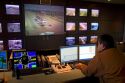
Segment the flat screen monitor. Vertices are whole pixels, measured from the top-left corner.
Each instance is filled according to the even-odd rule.
[[[21,31],[20,28],[20,23],[9,23],[7,24],[8,32],[20,32]]]
[[[73,22],[67,22],[66,25],[66,31],[75,31],[76,27],[75,29],[75,23]]]
[[[87,36],[79,36],[79,44],[82,45],[87,43]]]
[[[89,60],[91,59],[95,56],[96,52],[96,45],[94,44],[88,44],[84,45],[80,45],[79,48],[79,60]]]
[[[75,37],[66,37],[66,45],[69,46],[75,45]]]
[[[32,69],[30,68],[36,68],[37,67],[36,58],[36,52],[34,51],[27,51],[27,55],[29,60],[28,63],[28,68]]]
[[[91,36],[90,39],[90,43],[97,43],[97,40],[98,36]]]
[[[13,52],[14,64],[14,68],[17,68],[18,66],[18,69],[21,69],[19,70],[24,69],[29,69],[36,68],[37,67],[36,58],[36,51],[15,51]]]
[[[91,30],[98,30],[99,26],[99,23],[91,23]]]
[[[91,12],[91,16],[94,17],[98,17],[99,15],[99,10],[97,9],[92,9]]]
[[[46,5],[30,4],[24,4],[25,20],[25,32],[26,36],[31,36],[46,35],[55,35],[64,34],[64,6],[47,5]]]
[[[20,14],[19,5],[9,4],[7,4],[5,5],[6,9],[6,14],[11,15],[19,15]]]
[[[2,33],[2,24],[0,22],[0,33]]]
[[[4,50],[4,47],[3,40],[0,40],[0,50]]]
[[[61,58],[61,63],[64,63],[76,61],[78,60],[78,46],[63,46],[65,47],[60,47],[60,58],[61,56],[60,60]]]
[[[8,40],[8,44],[9,50],[17,50],[15,49],[19,50],[17,49],[22,49],[22,40]]]
[[[0,70],[7,70],[8,66],[7,68],[7,51],[0,51]]]
[[[82,31],[87,30],[87,22],[80,22],[79,25],[79,30]]]
[[[75,16],[75,13],[76,9],[74,8],[66,8],[66,16]]]
[[[89,9],[80,8],[79,11],[79,15],[82,16],[87,16],[88,10]]]

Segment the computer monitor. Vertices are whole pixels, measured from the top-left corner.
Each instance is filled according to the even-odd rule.
[[[8,44],[9,50],[13,50],[22,49],[22,40],[18,39],[16,40],[8,40]]]
[[[97,43],[98,36],[90,36],[90,43],[94,43],[92,44]]]
[[[67,22],[66,25],[66,31],[75,31],[76,30],[75,25],[76,27],[75,22]]]
[[[4,45],[3,40],[0,40],[0,50],[4,50]]]
[[[20,23],[9,23],[7,24],[8,32],[20,32],[21,31],[20,28]]]
[[[11,15],[19,15],[20,14],[19,5],[17,4],[18,5],[12,4],[7,4],[5,5],[6,9],[6,14]]]
[[[24,16],[25,20],[25,30],[26,36],[33,36],[48,35],[57,35],[66,33],[64,31],[64,6],[51,5],[39,4],[41,5],[37,4],[24,4],[24,12],[25,18]]]
[[[36,52],[34,51],[27,51],[21,50],[23,51],[19,50],[21,51],[15,51],[13,52],[14,64],[14,68],[17,68],[18,66],[18,69],[21,69],[19,70],[24,69],[29,69],[36,68],[37,67],[36,58]]]
[[[84,45],[80,45],[79,48],[79,60],[89,60],[91,59],[95,56],[96,52],[96,45],[94,44],[88,44]]]
[[[66,44],[67,46],[71,46],[75,45],[75,37],[66,37]]]
[[[66,8],[66,16],[75,16],[76,9],[74,8]]]
[[[0,70],[7,70],[8,66],[7,68],[7,51],[0,51]]]
[[[79,11],[79,15],[82,16],[87,16],[88,10],[89,9],[80,8]]]
[[[97,31],[99,27],[99,23],[95,22],[91,23],[91,30],[93,30]]]
[[[23,68],[22,59],[21,61],[23,53],[27,52],[25,51],[21,50],[23,51],[19,50],[21,51],[13,51],[13,56],[14,68],[17,69],[15,68],[22,69],[23,69]]]
[[[92,9],[91,12],[91,16],[94,17],[98,17],[99,15],[99,10],[97,9]]]
[[[36,52],[34,51],[27,51],[27,55],[29,59],[28,66],[29,69],[34,68],[38,67],[37,66],[36,60],[37,62],[36,57]]]
[[[79,44],[82,45],[87,43],[87,36],[79,36]]]
[[[78,60],[78,46],[62,46],[64,47],[60,47],[60,55],[61,63],[66,63],[76,61]]]
[[[87,22],[80,22],[79,25],[79,30],[82,31],[86,31],[87,29]]]
[[[2,24],[0,22],[0,33],[2,33]]]

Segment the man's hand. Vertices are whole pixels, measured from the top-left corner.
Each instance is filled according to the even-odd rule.
[[[79,69],[84,71],[87,67],[87,65],[81,63],[77,63],[76,65],[75,63],[75,68]]]

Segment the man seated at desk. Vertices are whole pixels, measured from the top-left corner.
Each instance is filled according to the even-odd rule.
[[[86,76],[87,77],[94,76],[99,78],[100,83],[125,83],[125,56],[116,49],[116,47],[113,37],[107,34],[102,34],[104,35],[100,35],[98,39],[97,46],[97,53],[95,57],[90,61],[88,65],[87,65],[80,63],[79,63],[75,65],[77,69],[80,69]],[[85,83],[90,83],[88,82],[87,82]]]

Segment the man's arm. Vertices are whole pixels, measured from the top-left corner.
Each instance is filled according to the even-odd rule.
[[[87,76],[89,76],[93,75],[97,72],[98,62],[98,56],[96,56],[87,64],[89,65],[87,65],[80,63],[76,64],[76,68],[81,70],[81,72]]]

